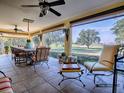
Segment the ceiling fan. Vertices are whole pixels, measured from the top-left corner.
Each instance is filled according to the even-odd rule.
[[[39,0],[39,5],[21,5],[21,7],[40,7],[41,11],[39,17],[42,17],[48,13],[48,11],[52,12],[53,13],[57,16],[61,16],[61,14],[52,8],[51,7],[60,5],[64,5],[65,3],[65,1],[63,0],[59,0],[51,2],[49,2],[46,0]]]
[[[13,25],[15,26],[13,30],[16,32],[20,31],[21,32],[25,32],[21,29],[18,29],[17,25]]]

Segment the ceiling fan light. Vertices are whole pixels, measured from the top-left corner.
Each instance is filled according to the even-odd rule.
[[[44,9],[42,9],[40,15],[40,17],[42,17],[48,13],[48,10]]]
[[[44,16],[42,12],[41,12],[39,16],[39,17],[43,17]]]

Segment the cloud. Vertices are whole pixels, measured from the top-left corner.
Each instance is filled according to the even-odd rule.
[[[88,29],[94,29],[99,32],[100,30],[100,32],[104,32],[113,31],[110,29],[114,26],[111,26],[107,27],[89,27],[91,28],[87,27],[89,28],[85,28],[85,30]]]

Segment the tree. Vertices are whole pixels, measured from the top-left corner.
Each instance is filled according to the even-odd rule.
[[[64,35],[62,34],[65,34],[61,31],[57,31],[55,32],[51,32],[44,35],[43,36],[43,40],[47,46],[51,46],[49,45],[54,44],[57,46],[58,45],[62,45],[64,41]]]
[[[34,36],[36,37],[33,37],[33,41],[36,47],[37,46],[40,44],[40,38],[38,36]]]
[[[116,40],[115,38],[116,42],[118,42],[119,43],[124,40],[124,19],[120,19],[122,20],[118,20],[115,24],[115,26],[110,30],[112,30],[115,35],[116,33]]]
[[[17,45],[25,46],[26,44],[26,40],[28,39],[24,38],[11,38],[11,42],[12,46],[19,46]]]
[[[99,33],[92,29],[88,29],[86,30],[82,30],[79,34],[79,38],[78,38],[76,43],[83,45],[86,45],[89,49],[89,46],[93,43],[97,43],[95,42],[99,43],[100,42],[100,38],[99,35],[98,37]]]

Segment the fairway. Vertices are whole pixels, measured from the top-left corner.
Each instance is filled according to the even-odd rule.
[[[90,46],[90,48],[85,47],[87,46],[81,46],[74,44],[73,43],[71,52],[74,53],[79,54],[77,53],[82,54],[80,53],[84,54],[87,53],[85,54],[92,53],[96,54],[100,52],[102,48],[102,45],[94,45]],[[64,47],[60,46],[56,46],[58,47],[52,45],[51,50],[53,52],[64,52]]]
[[[101,52],[103,46],[101,45],[95,45],[97,44],[90,46],[89,50],[86,46],[81,46],[74,44],[72,46],[71,54],[75,56],[79,56],[82,57],[80,56],[84,57],[85,56],[86,57],[99,56]],[[57,57],[57,55],[63,52],[64,52],[64,47],[59,47],[61,46],[57,47],[53,46],[55,47],[52,47],[51,52],[51,56],[56,57]]]

